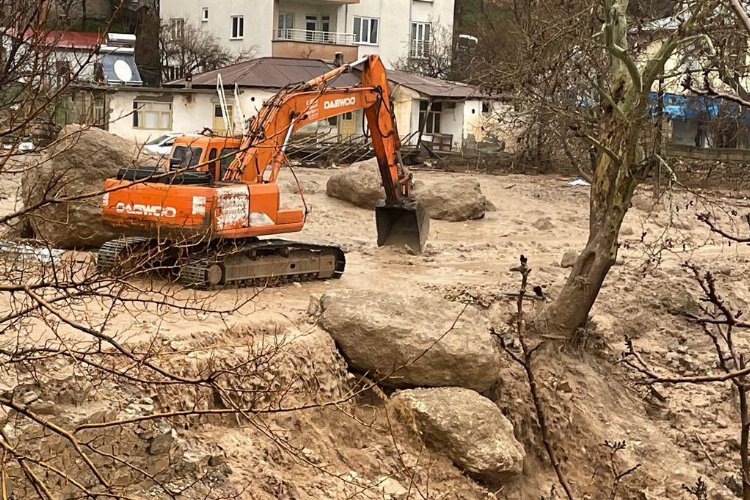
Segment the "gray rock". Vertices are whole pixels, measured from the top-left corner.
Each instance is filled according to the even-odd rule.
[[[374,209],[376,202],[385,197],[376,158],[353,164],[334,173],[329,179],[326,186],[326,194],[331,197],[346,201],[363,208]]]
[[[734,495],[738,497],[742,497],[743,487],[741,478],[736,475],[725,476],[723,483]]]
[[[429,186],[419,183],[415,185],[415,197],[424,207],[431,219],[436,219],[454,222],[479,219],[483,218],[488,211],[496,211],[495,206],[482,194],[479,183],[471,181],[460,183],[450,181],[448,182],[440,182]]]
[[[394,479],[387,476],[381,476],[375,483],[376,488],[384,494],[382,495],[392,498],[401,498],[406,496],[409,492],[401,483]]]
[[[533,223],[533,227],[541,231],[546,231],[551,230],[555,228],[554,224],[552,222],[550,217],[544,217],[539,219]]]
[[[153,156],[137,155],[136,144],[97,128],[87,128],[77,125],[70,125],[63,128],[57,143],[49,148],[40,164],[25,170],[22,179],[22,195],[24,206],[31,207],[45,199],[56,199],[100,191],[106,178],[115,176],[118,170],[136,165],[155,164],[156,160]],[[29,217],[31,227],[36,237],[44,240],[56,248],[85,248],[96,247],[111,239],[117,238],[121,233],[101,224],[101,196],[97,195],[74,202],[56,204],[33,211]]]
[[[439,298],[423,295],[413,296],[364,290],[346,290],[327,293],[320,298],[320,325],[333,337],[350,366],[356,370],[369,373],[374,380],[384,376],[383,384],[396,387],[431,386],[460,386],[482,391],[492,386],[498,379],[499,368],[506,363],[489,332],[490,322],[475,308],[462,306]]]
[[[58,405],[51,401],[43,401],[39,400],[34,402],[29,406],[29,410],[36,414],[41,415],[56,415],[60,411]]]
[[[523,445],[516,440],[512,424],[492,401],[471,390],[459,388],[401,390],[393,396],[391,403],[396,411],[412,421],[425,443],[433,449],[448,456],[457,466],[476,479],[495,484],[509,480],[522,472],[525,453]]]
[[[171,430],[159,435],[158,435],[151,439],[148,450],[149,454],[154,455],[159,455],[168,453],[170,450],[174,441],[174,437]]]
[[[456,222],[483,218],[487,212],[496,210],[495,206],[482,194],[479,182],[469,181],[459,185],[452,181],[436,183],[428,186],[420,182],[415,183],[414,196],[423,206],[431,218]],[[343,200],[363,208],[373,209],[378,200],[384,198],[384,192],[376,158],[355,163],[334,173],[329,179],[326,186],[326,194],[331,197]]]
[[[560,265],[564,268],[573,268],[578,258],[578,253],[573,251],[568,251],[563,254]]]

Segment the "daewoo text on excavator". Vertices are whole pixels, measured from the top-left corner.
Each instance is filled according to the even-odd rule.
[[[411,175],[402,163],[399,151],[401,145],[391,101],[385,69],[379,57],[373,55],[340,67],[307,82],[288,86],[265,103],[242,138],[206,136],[177,138],[173,147],[166,170],[148,168],[122,169],[115,178],[106,179],[101,214],[106,224],[120,228],[125,237],[105,243],[100,249],[97,261],[100,271],[107,272],[139,252],[159,262],[151,265],[170,268],[186,286],[208,288],[226,285],[238,286],[341,277],[345,264],[344,252],[338,247],[303,243],[258,237],[301,231],[305,222],[306,209],[280,209],[279,171],[287,161],[285,153],[295,130],[305,125],[360,109],[364,110],[386,197],[375,206],[378,245],[405,245],[421,253],[429,230],[429,219],[423,208],[413,199]],[[361,85],[337,88],[334,81],[339,75],[356,68],[360,70]]]

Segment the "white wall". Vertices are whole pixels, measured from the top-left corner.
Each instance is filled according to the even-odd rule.
[[[129,88],[111,92],[109,100],[110,132],[141,144],[164,133],[198,133],[204,128],[213,128],[214,107],[218,102],[218,97],[214,92],[190,93],[180,93],[172,92],[172,128],[163,130],[150,130],[134,128],[132,115],[134,99],[144,96],[163,96],[168,90],[149,90],[134,88]],[[274,95],[273,91],[258,89],[245,89],[240,95],[241,105],[247,118],[253,118],[265,102]],[[233,107],[235,134],[241,134],[241,122],[238,105]],[[319,122],[321,126],[311,125],[301,134],[330,129],[327,123]],[[356,134],[362,134],[361,118],[357,118]],[[235,98],[228,93],[227,98],[230,104],[234,104]]]
[[[169,23],[169,18],[184,18],[186,22],[203,29],[209,30],[218,40],[221,44],[236,53],[253,49],[257,57],[271,56],[272,50],[272,35],[275,24],[273,0],[161,0],[160,5],[162,23]],[[244,40],[231,40],[231,19],[232,15],[244,15]],[[207,7],[209,12],[207,22],[201,22],[202,7]]]
[[[278,24],[278,13],[282,12],[294,14],[294,29],[305,30],[306,15],[316,15],[319,16],[326,15],[330,17],[330,31],[334,32],[338,31],[338,15],[339,11],[344,12],[341,7],[333,4],[329,5],[315,5],[303,2],[287,0],[282,0],[276,6],[274,10],[273,27],[276,28]]]
[[[453,26],[455,0],[436,0],[432,1],[422,0],[361,0],[359,4],[345,6],[346,16],[346,32],[353,32],[354,17],[359,16],[380,18],[379,37],[378,46],[366,45],[360,45],[360,56],[372,54],[379,54],[388,67],[392,67],[395,62],[408,54],[412,22],[430,22],[434,24],[439,24],[452,32]]]

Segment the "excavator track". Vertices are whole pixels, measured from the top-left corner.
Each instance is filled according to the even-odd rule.
[[[143,237],[127,237],[115,240],[111,240],[103,244],[98,251],[96,262],[98,272],[108,272],[121,265],[131,252],[148,245],[151,239]]]
[[[173,270],[179,282],[191,288],[208,290],[228,287],[279,286],[287,283],[340,278],[345,268],[345,254],[339,247],[301,243],[278,239],[250,239],[220,243],[190,255],[188,259],[176,259]],[[101,271],[113,270],[128,252],[136,248],[148,248],[150,240],[146,238],[125,238],[106,243],[101,249],[97,263]]]

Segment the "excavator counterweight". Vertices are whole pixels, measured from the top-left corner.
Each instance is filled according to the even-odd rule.
[[[106,243],[100,250],[98,265],[102,272],[134,260],[133,252],[144,252],[145,267],[170,267],[183,283],[198,288],[232,285],[239,286],[337,278],[344,272],[344,252],[338,247],[260,238],[303,230],[307,215],[306,210],[282,208],[277,179],[281,168],[287,163],[286,151],[294,131],[306,125],[360,109],[364,110],[386,199],[376,206],[377,245],[407,246],[414,253],[422,252],[429,230],[429,217],[413,196],[412,175],[402,163],[399,151],[401,146],[384,66],[378,56],[371,55],[306,82],[288,86],[265,102],[244,137],[186,136],[176,139],[166,170],[140,169],[121,171],[116,178],[106,180],[102,208],[103,222],[122,229],[124,238]],[[336,87],[335,80],[340,74],[357,68],[362,82],[356,86]]]

